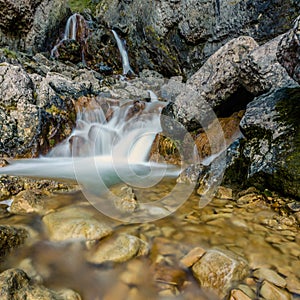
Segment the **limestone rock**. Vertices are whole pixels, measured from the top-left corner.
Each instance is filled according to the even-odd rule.
[[[285,34],[283,36],[278,46],[277,55],[278,60],[285,68],[290,76],[300,84],[300,17],[299,15],[295,21],[294,20],[294,25],[292,29]]]
[[[195,125],[191,124],[192,119],[196,123],[196,127],[203,127],[213,120],[215,116],[214,112],[217,114],[229,115],[235,111],[243,108],[250,99],[246,97],[243,97],[234,103],[234,106],[230,104],[230,98],[240,89],[239,72],[239,66],[247,54],[258,46],[254,39],[246,36],[243,36],[232,40],[226,44],[210,57],[199,70],[188,80],[185,88],[177,97],[174,102],[171,115],[167,112],[168,107],[164,110],[166,115],[172,116],[190,130],[195,129]]]
[[[44,192],[39,190],[27,190],[20,192],[18,195],[13,198],[13,202],[11,206],[10,211],[15,214],[33,213],[44,214],[47,212],[47,203],[45,203],[45,198],[50,195],[48,195]]]
[[[299,167],[299,120],[300,108],[299,104],[300,88],[282,88],[268,93],[257,98],[247,106],[246,112],[240,124],[241,130],[247,140],[243,149],[244,161],[249,163],[247,174],[249,183],[253,182],[256,186],[268,188],[268,186],[285,193],[299,198],[299,186],[300,188]]]
[[[79,240],[99,240],[108,235],[112,233],[112,229],[107,223],[98,221],[94,218],[92,213],[79,208],[74,207],[70,208],[62,209],[56,212],[44,216],[43,221],[49,234],[51,240],[56,241]]]
[[[251,94],[256,95],[262,94],[269,91],[270,89],[282,87],[290,85],[295,85],[296,83],[288,74],[286,70],[282,67],[278,61],[276,56],[277,48],[282,36],[279,36],[260,46],[249,53],[245,59],[241,63],[239,76],[242,84]]]
[[[210,289],[215,291],[219,296],[224,297],[229,289],[234,283],[234,282],[243,280],[248,274],[249,270],[247,262],[243,259],[230,252],[225,252],[218,250],[208,250],[205,254],[200,260],[193,265],[192,270],[195,277],[199,282],[201,287]]]
[[[129,260],[134,257],[147,254],[148,252],[148,245],[144,242],[138,238],[131,235],[123,234],[113,238],[109,238],[104,241],[100,242],[99,245],[92,249],[87,253],[87,261],[92,263],[99,264],[110,262],[121,263]]]

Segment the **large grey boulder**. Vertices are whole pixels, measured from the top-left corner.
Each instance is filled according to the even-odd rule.
[[[296,83],[288,74],[284,67],[278,62],[276,54],[278,45],[282,38],[282,35],[281,35],[258,47],[249,53],[243,61],[240,66],[240,71],[239,73],[240,81],[244,88],[252,94],[255,95],[259,95],[267,92],[271,89],[282,87],[290,85],[295,85]]]
[[[252,100],[251,95],[243,94],[241,90],[241,85],[239,76],[240,70],[240,65],[245,57],[253,50],[259,46],[253,38],[245,36],[240,37],[232,40],[222,47],[207,60],[204,64],[187,82],[186,86],[176,98],[174,102],[169,105],[164,109],[164,113],[169,116],[173,117],[178,121],[184,125],[190,130],[194,130],[198,127],[203,127],[213,119],[215,113],[219,116],[228,116],[234,112],[244,108],[249,101]],[[233,96],[238,95],[238,98]]]
[[[300,84],[300,16],[295,20],[293,28],[286,33],[282,38],[278,46],[277,56],[280,63],[284,66],[291,77],[295,79]]]
[[[283,88],[272,91],[257,98],[247,106],[247,110],[240,124],[241,130],[246,138],[242,147],[242,159],[249,164],[245,171],[248,183],[253,184],[262,188],[271,188],[288,195],[300,198],[300,133],[299,125],[300,107],[300,87],[289,88]]]

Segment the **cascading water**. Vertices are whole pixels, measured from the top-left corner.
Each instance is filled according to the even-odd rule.
[[[77,13],[74,14],[68,18],[65,28],[63,38],[55,45],[51,51],[51,58],[55,58],[59,57],[59,47],[67,40],[73,40],[78,41],[81,45],[82,49],[81,54],[82,58],[82,62],[85,63],[85,57],[84,53],[85,49],[86,41],[89,33],[87,23],[83,16]]]
[[[127,180],[136,181],[140,180],[139,175],[135,177],[134,172],[124,173],[128,166],[133,169],[139,174],[148,173],[150,166],[147,161],[150,149],[156,134],[161,131],[160,120],[160,112],[165,103],[157,101],[152,103],[136,102],[132,104],[127,104],[120,107],[112,105],[106,113],[99,106],[93,109],[85,108],[77,113],[77,124],[70,137],[51,150],[47,156],[36,159],[27,159],[14,161],[7,167],[0,169],[0,174],[52,178],[79,179],[79,182],[85,181],[89,184],[98,184],[99,181],[91,176],[90,172],[86,165],[87,161],[92,159],[105,185],[109,186],[117,182],[121,181],[120,176],[126,176]],[[165,166],[152,163],[151,165],[153,177],[160,176],[166,171]],[[178,171],[171,170],[167,175],[178,174]],[[79,178],[76,173],[76,168],[81,177]]]
[[[126,49],[124,43],[120,38],[116,32],[115,30],[112,30],[114,36],[116,40],[117,44],[122,60],[123,71],[123,75],[127,75],[128,73],[135,74],[130,66],[127,50]]]

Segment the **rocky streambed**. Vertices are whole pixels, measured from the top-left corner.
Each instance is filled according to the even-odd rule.
[[[4,204],[0,220],[1,226],[2,258],[5,251],[22,244],[1,262],[1,296],[6,299],[27,297],[31,299],[133,299],[222,299],[226,296],[230,299],[298,299],[300,282],[299,265],[300,248],[299,241],[300,208],[298,203],[289,198],[285,198],[266,190],[263,194],[254,188],[249,188],[236,193],[229,188],[220,186],[213,200],[203,210],[198,208],[199,196],[192,194],[178,211],[168,217],[151,223],[126,225],[108,218],[100,213],[78,192],[71,194],[44,195],[41,208],[39,195],[32,193],[29,198],[22,195],[16,197],[10,212],[4,211]],[[154,200],[159,199],[173,187],[174,181],[167,181],[150,190],[133,190],[137,201]],[[115,186],[112,191],[117,194],[124,186]]]

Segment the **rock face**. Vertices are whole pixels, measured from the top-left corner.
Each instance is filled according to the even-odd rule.
[[[222,252],[218,250],[208,250],[200,259],[200,260],[193,265],[192,270],[194,275],[197,279],[202,287],[210,289],[216,292],[219,296],[223,298],[226,294],[228,290],[232,285],[234,281],[239,281],[244,279],[248,275],[249,269],[246,261],[230,252]]]
[[[298,1],[292,0],[287,1],[261,0],[242,1],[218,0],[214,1],[198,0],[157,1],[153,2],[136,0],[131,1],[105,0],[97,5],[96,16],[111,28],[115,27],[120,29],[124,34],[128,43],[132,56],[136,58],[135,69],[154,68],[167,76],[181,74],[189,76],[197,70],[210,55],[231,39],[243,35],[249,35],[262,43],[288,30],[290,26],[290,19],[296,17],[299,11],[300,5]]]
[[[43,51],[48,50],[49,42],[54,39],[53,33],[57,31],[70,12],[68,11],[66,0],[57,0],[53,1],[49,0],[37,0],[15,1],[1,1],[0,26],[0,47],[8,46],[10,49],[24,51]]]
[[[300,15],[295,21],[292,29],[283,36],[279,44],[277,54],[278,59],[280,63],[284,66],[291,77],[295,79],[300,84]]]
[[[94,71],[86,69],[81,69],[73,65],[68,66],[56,61],[50,61],[40,54],[30,57],[4,52],[0,52],[2,62],[0,66],[0,127],[2,133],[0,139],[0,155],[8,157],[34,157],[40,154],[44,154],[57,143],[69,136],[75,123],[76,117],[75,105],[78,98],[84,95],[98,94],[101,88],[100,78],[102,79],[100,74]]]
[[[247,177],[250,182],[259,186],[271,187],[284,193],[298,198],[300,197],[300,167],[299,163],[300,159],[300,147],[299,122],[300,108],[299,104],[300,92],[299,86],[295,88],[282,88],[268,93],[257,98],[247,106],[247,110],[240,124],[241,130],[246,138],[245,143],[242,148],[242,153],[244,162],[248,162]]]

